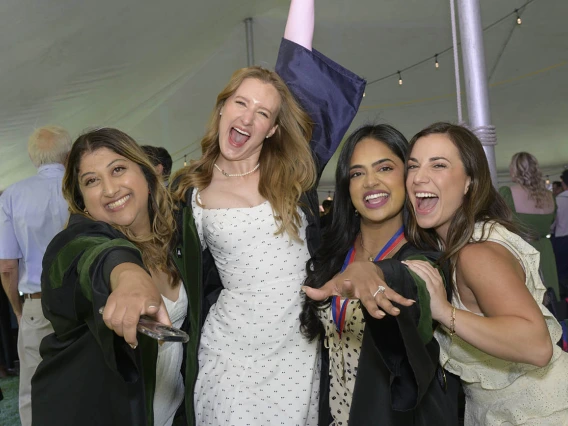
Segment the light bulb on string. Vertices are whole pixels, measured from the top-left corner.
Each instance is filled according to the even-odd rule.
[[[550,185],[550,182],[549,175],[546,176],[546,182],[545,180],[546,185]]]
[[[515,8],[515,12],[517,17],[516,21],[518,25],[521,25],[522,23],[522,21],[517,8],[516,10]]]
[[[187,165],[187,163],[186,159],[187,155],[184,155],[184,167],[188,166]]]
[[[398,84],[401,85],[403,84],[403,81],[401,76],[401,72],[399,71],[397,71],[399,77]]]
[[[331,200],[330,201],[332,200],[331,194],[331,191],[328,191],[328,195],[327,200]]]
[[[435,56],[435,68],[437,69],[439,68],[438,55],[437,53]]]

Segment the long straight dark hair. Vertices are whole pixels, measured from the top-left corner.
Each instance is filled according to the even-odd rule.
[[[350,183],[350,162],[356,145],[364,139],[369,138],[384,144],[398,157],[404,162],[408,147],[408,142],[400,132],[390,125],[384,124],[380,125],[366,125],[358,129],[350,135],[344,144],[339,156],[335,176],[336,181],[332,223],[323,233],[321,246],[312,258],[307,263],[307,277],[305,281],[306,286],[317,288],[321,287],[341,270],[346,255],[355,240],[360,229],[360,219],[356,212],[351,200],[349,189]],[[312,341],[324,333],[324,328],[318,317],[318,310],[327,307],[330,301],[317,302],[305,297],[300,318],[302,333]]]
[[[471,180],[469,188],[453,217],[449,226],[443,254],[439,262],[450,261],[450,272],[452,277],[456,267],[459,251],[471,240],[476,222],[489,223],[499,223],[512,232],[525,236],[513,222],[512,212],[492,184],[488,162],[481,143],[474,133],[462,126],[442,122],[438,122],[431,125],[416,134],[410,142],[409,153],[420,138],[434,134],[441,134],[446,135],[458,150],[466,174]],[[408,241],[417,247],[423,249],[439,250],[441,241],[434,229],[423,229],[418,226],[414,210],[407,196],[408,219],[406,226],[406,234]],[[482,241],[486,239],[491,227],[483,227]]]

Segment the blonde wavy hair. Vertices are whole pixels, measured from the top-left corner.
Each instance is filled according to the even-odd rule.
[[[546,188],[542,173],[540,170],[537,159],[529,153],[525,152],[520,152],[513,155],[509,168],[511,176],[514,182],[518,184],[527,191],[531,200],[535,201],[535,206],[538,208],[548,207],[554,202],[551,194]]]
[[[121,232],[140,249],[144,264],[149,271],[163,271],[169,275],[172,285],[178,284],[180,277],[171,255],[172,246],[175,242],[175,221],[173,215],[173,204],[170,194],[161,182],[148,158],[139,145],[131,137],[117,129],[109,128],[103,128],[88,132],[78,137],[72,147],[67,160],[63,182],[63,194],[69,205],[69,211],[73,214],[78,214],[92,219],[85,211],[85,206],[79,183],[79,173],[80,161],[84,155],[101,149],[106,148],[136,163],[141,169],[146,179],[150,192],[149,196],[148,209],[152,232],[147,236],[143,237],[135,236],[128,227],[110,224]]]
[[[299,234],[301,219],[297,209],[301,195],[315,185],[317,177],[316,167],[309,145],[312,133],[312,124],[308,115],[297,102],[285,83],[277,73],[257,66],[237,70],[232,76],[229,82],[219,95],[208,123],[205,135],[201,141],[202,158],[193,161],[186,167],[180,169],[172,179],[174,199],[186,202],[186,193],[189,188],[205,189],[211,182],[213,174],[214,164],[220,154],[219,135],[220,112],[227,99],[233,95],[245,79],[255,79],[273,86],[280,96],[280,106],[275,122],[278,126],[276,132],[264,142],[260,156],[259,194],[270,202],[278,228],[275,235],[286,233],[294,240],[301,241]]]

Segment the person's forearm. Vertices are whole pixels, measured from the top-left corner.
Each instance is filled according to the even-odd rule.
[[[22,314],[22,305],[18,289],[18,260],[13,262],[2,261],[2,266],[0,271],[0,275],[3,287],[13,309],[15,315],[19,318]]]
[[[511,316],[483,317],[464,310],[456,309],[454,326],[456,334],[465,341],[479,349],[495,357],[515,362],[527,363],[539,366],[546,365],[552,355],[552,343],[545,324],[536,324],[524,318]],[[452,314],[451,306],[439,321],[447,328],[450,329]]]
[[[312,50],[312,43],[314,31],[314,0],[291,0],[291,3],[284,35],[285,39],[292,41],[304,47],[309,50]]]

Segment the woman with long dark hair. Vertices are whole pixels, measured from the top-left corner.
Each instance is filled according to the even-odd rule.
[[[103,128],[80,135],[70,151],[63,180],[63,194],[69,205],[71,215],[66,229],[56,235],[47,248],[43,261],[42,284],[42,306],[44,314],[53,326],[54,332],[43,339],[40,348],[42,359],[32,380],[32,408],[34,425],[171,425],[175,417],[184,418],[182,403],[185,393],[182,370],[184,351],[181,343],[168,342],[158,346],[158,342],[136,332],[139,315],[155,315],[160,322],[186,328],[188,281],[183,282],[174,262],[172,246],[175,230],[172,200],[145,154],[133,139],[117,129]]]
[[[539,253],[519,236],[510,210],[492,185],[487,160],[481,144],[472,132],[463,127],[446,123],[435,123],[418,133],[411,141],[406,185],[411,207],[408,224],[408,237],[417,247],[443,248],[443,260],[450,261],[453,292],[452,300],[448,301],[440,275],[425,262],[407,261],[411,269],[425,280],[430,294],[432,318],[441,324],[434,334],[441,347],[440,360],[444,368],[460,376],[466,394],[465,425],[491,425],[512,424],[535,425],[568,425],[568,355],[555,345],[561,337],[562,329],[551,313],[541,304],[545,290],[538,272]]]
[[[375,420],[382,425],[457,425],[457,381],[446,377],[438,362],[439,346],[434,338],[427,291],[423,281],[412,273],[400,262],[405,259],[436,260],[438,253],[418,250],[406,242],[403,223],[403,209],[405,201],[404,172],[408,143],[402,134],[389,125],[367,125],[356,130],[345,142],[337,162],[333,222],[322,236],[322,245],[308,264],[308,274],[304,289],[306,296],[301,317],[302,331],[311,340],[323,337],[329,352],[329,377],[324,377],[321,398],[325,398],[331,411],[333,425],[370,424]],[[343,271],[370,267],[380,284],[368,290],[368,282]],[[399,303],[387,317],[376,309],[384,297]],[[351,280],[339,291],[329,292],[329,282],[334,278]],[[372,307],[375,317],[358,300]]]

